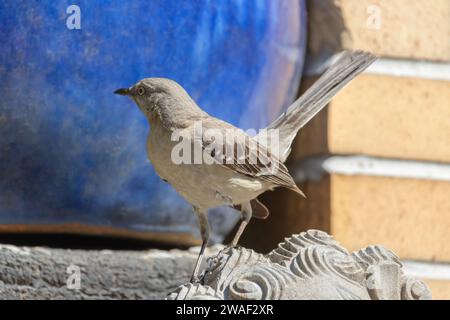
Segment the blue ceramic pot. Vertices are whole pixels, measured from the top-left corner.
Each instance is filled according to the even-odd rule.
[[[147,235],[161,235],[161,239],[174,239],[173,234],[197,234],[197,223],[188,206],[171,187],[157,177],[146,157],[145,143],[148,126],[146,119],[132,103],[111,93],[117,88],[130,85],[144,77],[169,77],[180,83],[207,112],[246,129],[263,127],[278,115],[294,97],[298,87],[305,49],[305,9],[303,0],[253,1],[230,0],[202,1],[153,0],[131,1],[112,0],[44,1],[0,1],[0,164],[0,230],[17,225],[34,230],[36,225],[46,225],[46,230],[84,232],[86,226],[102,226],[98,232],[113,232],[122,229]],[[228,215],[221,211],[211,215],[213,232],[216,242],[234,226],[237,214]],[[73,3],[80,8],[80,29],[76,29],[74,11],[66,10]],[[72,230],[72,222],[82,225]]]

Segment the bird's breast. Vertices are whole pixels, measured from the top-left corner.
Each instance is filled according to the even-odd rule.
[[[205,164],[179,163],[173,159],[173,150],[179,141],[171,141],[170,136],[160,130],[153,130],[150,134],[147,140],[147,147],[148,157],[159,177],[165,180],[170,184],[191,204],[200,208],[206,209],[223,205],[238,204],[253,199],[266,190],[267,186],[259,180],[238,174],[231,170],[217,164]]]

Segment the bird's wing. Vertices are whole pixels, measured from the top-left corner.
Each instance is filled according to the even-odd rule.
[[[263,145],[251,137],[241,130],[223,121],[212,117],[202,121],[202,128],[203,132],[202,139],[202,150],[213,158],[215,163],[246,176],[256,178],[274,185],[288,188],[304,196],[300,189],[296,185],[292,177],[283,163]],[[219,142],[217,136],[225,137]]]

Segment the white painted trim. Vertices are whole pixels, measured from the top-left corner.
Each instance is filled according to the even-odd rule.
[[[295,179],[300,182],[307,180],[319,180],[324,173],[348,175],[361,175],[420,179],[433,180],[450,181],[450,164],[437,163],[407,160],[387,159],[364,156],[330,156],[328,157],[321,157],[311,158],[301,161],[296,168],[294,172]]]
[[[406,275],[421,279],[447,280],[450,280],[450,264],[438,263],[427,262],[411,261],[402,261],[403,267],[403,271],[404,269]]]
[[[442,62],[420,61],[401,59],[380,58],[371,65],[364,73],[369,74],[384,75],[402,77],[421,78],[426,79],[450,81],[450,62]],[[338,55],[334,55],[334,56],[324,61],[314,61],[305,67],[305,75],[310,76],[314,76],[322,74],[336,59]]]
[[[450,63],[445,63],[422,61],[403,60],[391,59],[379,59],[372,64],[365,72],[371,74],[388,75],[402,77],[420,78],[438,80],[450,81]]]

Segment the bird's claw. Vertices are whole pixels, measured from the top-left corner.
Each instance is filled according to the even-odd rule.
[[[200,278],[199,280],[198,276],[194,275],[193,274],[190,280],[191,285],[192,284],[196,284],[200,283]]]

